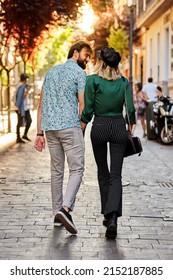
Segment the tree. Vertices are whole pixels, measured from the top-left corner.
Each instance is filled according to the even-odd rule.
[[[115,0],[90,0],[91,5],[93,9],[95,12],[95,13],[99,14],[97,13],[101,13],[105,12],[108,8],[113,7],[114,1]]]
[[[10,89],[9,85],[10,81],[10,72],[15,66],[19,61],[19,56],[21,57],[24,63],[24,69],[25,71],[26,63],[31,56],[31,55],[43,40],[48,37],[48,32],[50,27],[56,24],[65,24],[67,21],[75,18],[77,14],[78,8],[83,2],[83,0],[70,0],[72,1],[64,0],[32,0],[32,5],[30,0],[1,0],[0,5],[0,19],[1,23],[0,28],[0,67],[7,72],[7,88],[8,116],[9,123],[8,124],[8,131],[10,132],[11,129],[10,124]],[[9,58],[10,58],[11,56],[11,62]]]
[[[94,26],[94,30],[93,34],[92,34],[87,37],[89,40],[93,40],[95,43],[95,49],[99,49],[108,44],[108,42],[106,38],[109,38],[111,32],[113,32],[112,28],[114,28],[114,34],[117,30],[121,29],[116,36],[120,36],[122,38],[123,34],[126,37],[123,40],[125,44],[126,50],[125,49],[124,50],[123,56],[126,55],[126,51],[127,49],[128,51],[128,45],[126,46],[127,38],[129,38],[129,25],[130,19],[129,10],[125,4],[123,12],[121,16],[116,13],[114,6],[114,0],[90,0],[91,4],[95,13],[98,18]],[[134,28],[133,33],[133,41],[135,44],[139,44],[139,29]],[[117,49],[115,45],[113,46]],[[110,27],[113,26],[115,27]],[[118,41],[117,42],[119,45]]]
[[[83,0],[33,0],[31,4],[31,0],[1,0],[0,5],[0,22],[1,20],[0,29],[0,67],[7,72],[7,92],[8,114],[8,131],[10,132],[11,129],[10,124],[10,72],[15,66],[19,61],[19,56],[21,57],[24,63],[24,72],[26,67],[26,63],[35,51],[35,50],[45,38],[48,38],[48,32],[52,26],[57,25],[63,25],[70,20],[75,19],[78,11],[78,7],[83,4]],[[11,60],[9,59],[11,56]]]
[[[94,32],[88,36],[87,35],[87,39],[95,42],[95,50],[102,48],[102,47],[107,45],[107,40],[105,39],[109,36],[110,32],[110,28],[114,23],[117,17],[114,7],[114,0],[92,0],[91,3],[92,6],[98,20],[96,22],[94,26]]]
[[[44,40],[48,37],[48,31],[51,26],[60,25],[64,25],[68,21],[76,18],[79,6],[83,4],[83,0],[58,0],[33,0],[31,5],[31,0],[3,0],[1,5],[2,7],[0,15],[2,23],[4,27],[4,33],[7,38],[12,37],[15,41],[19,53],[25,63],[27,62],[34,49]]]
[[[71,44],[72,42],[72,36],[73,32],[72,28],[68,27],[64,28],[59,28],[58,30],[54,30],[51,35],[49,39],[46,40],[40,47],[36,54],[31,56],[31,59],[28,61],[30,62],[34,72],[40,77],[44,76],[48,69],[49,69],[59,62],[63,62],[67,57],[67,50]]]
[[[129,39],[130,29],[130,17],[129,8],[126,6],[124,6],[124,7],[121,18],[119,16],[118,21],[118,25],[117,29],[120,28],[122,28],[125,32]],[[136,12],[134,8],[133,10],[133,43],[136,45],[140,45],[140,39],[139,41],[140,36],[139,35],[140,28],[136,28],[135,25],[135,14]]]
[[[110,34],[108,38],[107,37],[107,41],[110,47],[112,47],[117,50],[120,54],[122,58],[125,58],[128,53],[129,38],[128,37],[124,30],[120,28],[116,30],[113,25],[110,29]]]

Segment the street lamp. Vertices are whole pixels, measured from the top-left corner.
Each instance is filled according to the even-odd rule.
[[[130,54],[130,72],[129,76],[130,90],[132,95],[133,91],[133,74],[132,68],[133,64],[132,66],[133,61],[132,63],[133,55],[133,33],[134,17],[134,9],[136,5],[136,0],[127,0],[127,6],[129,7],[130,11],[130,44],[129,48]]]

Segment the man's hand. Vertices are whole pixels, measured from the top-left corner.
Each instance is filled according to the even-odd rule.
[[[37,136],[35,140],[35,144],[34,147],[38,150],[36,151],[42,152],[43,149],[45,149],[45,138],[42,136]]]

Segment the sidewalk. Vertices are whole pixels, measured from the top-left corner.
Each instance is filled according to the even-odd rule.
[[[16,113],[14,113],[14,117],[12,125],[12,131],[13,132],[2,135],[0,135],[0,152],[4,151],[13,146],[16,142],[16,124],[17,122]],[[32,123],[29,132],[35,130],[36,128],[36,116],[37,112],[35,111],[31,111],[32,121]],[[24,128],[21,127],[21,136],[24,129]]]
[[[100,213],[100,202],[95,161],[94,160],[89,136],[90,132],[90,125],[86,129],[85,142],[86,148],[85,171],[84,179],[77,196],[73,219],[78,231],[77,235],[71,235],[63,228],[54,228],[51,203],[49,155],[48,148],[42,153],[37,152],[34,148],[35,130],[31,131],[29,135],[33,141],[24,145],[16,144],[9,149],[0,152],[1,163],[0,170],[0,240],[1,252],[0,259],[18,259],[71,260],[118,260],[145,259],[160,260],[173,259],[173,177],[172,152],[173,146],[163,146],[153,141],[142,140],[144,150],[141,157],[135,156],[124,159],[123,180],[130,181],[130,185],[123,188],[123,215],[118,221],[118,233],[116,241],[105,239],[105,229],[102,224],[103,217]],[[137,126],[136,135],[142,136],[140,126]],[[66,168],[64,188],[67,182],[68,172]]]

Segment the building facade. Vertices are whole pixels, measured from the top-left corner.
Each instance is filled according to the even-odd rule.
[[[136,23],[135,27],[139,28],[140,40],[140,47],[136,48],[134,45],[133,54],[133,63],[134,81],[141,81],[144,85],[147,81],[148,77],[153,77],[153,81],[158,84],[162,87],[165,94],[168,94],[173,97],[173,0],[136,0]]]

